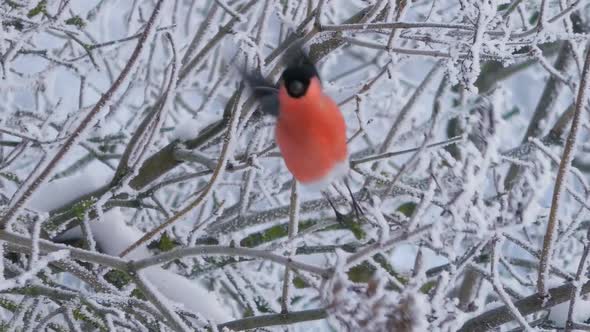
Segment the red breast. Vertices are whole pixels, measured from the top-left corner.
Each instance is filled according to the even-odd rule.
[[[279,114],[276,129],[276,140],[287,167],[297,180],[304,184],[310,184],[324,180],[335,168],[347,161],[346,125],[344,119],[335,102],[328,96],[323,93],[318,77],[312,77],[310,81],[305,94],[297,98],[290,96],[286,90],[285,86],[281,85],[279,92]]]

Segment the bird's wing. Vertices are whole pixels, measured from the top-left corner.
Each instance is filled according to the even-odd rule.
[[[252,91],[253,94],[260,104],[262,113],[274,116],[278,116],[279,111],[278,90],[276,86],[275,86],[267,80],[263,78],[261,74],[257,72],[249,72],[243,71],[242,76]]]

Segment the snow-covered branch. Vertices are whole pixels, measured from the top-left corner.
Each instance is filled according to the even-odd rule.
[[[587,0],[475,1],[345,1],[221,0],[199,1],[12,0],[0,2],[0,221],[0,326],[8,330],[137,331],[280,329],[375,331],[444,331],[554,329],[588,329],[588,246],[590,183],[588,100],[590,4]],[[281,74],[301,49],[318,69],[322,93],[334,100],[345,120],[349,171],[345,186],[337,181],[323,191],[295,182],[275,138],[276,118],[261,114],[259,101],[239,73],[256,72],[269,90],[281,84]],[[289,133],[315,147],[324,147],[323,132],[305,136],[298,130]],[[311,154],[300,162],[311,169],[317,165]],[[319,122],[320,116],[301,119],[303,125]],[[298,99],[307,107],[318,99]],[[285,94],[272,105],[284,106]]]

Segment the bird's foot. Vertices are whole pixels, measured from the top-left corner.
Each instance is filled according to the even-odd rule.
[[[345,181],[345,184],[351,199],[352,211],[354,211],[355,214],[358,219],[359,219],[364,215],[364,211],[358,202],[355,198],[354,195],[351,190],[347,181]]]
[[[358,202],[354,197],[349,189],[350,196],[352,201],[351,202],[351,211],[347,213],[343,213],[339,211],[336,207],[334,203],[328,194],[324,193],[324,195],[330,205],[334,211],[336,216],[337,221],[342,224],[346,224],[346,223],[351,221],[353,213],[355,218],[359,220],[364,216],[364,211]]]
[[[340,212],[335,206],[335,205],[331,199],[328,194],[324,194],[325,197],[335,213],[337,221],[340,223],[343,223],[346,216],[346,215]]]

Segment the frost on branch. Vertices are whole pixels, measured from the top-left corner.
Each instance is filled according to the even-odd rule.
[[[543,329],[585,330],[590,323],[584,310],[590,291],[588,280],[590,167],[588,136],[588,41],[590,9],[589,0],[437,1],[347,1],[219,0],[212,1],[0,0],[0,245],[0,330],[53,330],[150,331],[250,329],[409,331],[465,331]],[[244,67],[258,71],[270,82],[277,82],[293,47],[302,47],[319,69],[324,92],[335,100],[346,120],[352,194],[365,213],[352,212],[350,194],[341,182],[322,193],[294,184],[274,140],[275,118],[263,116],[238,72]],[[325,196],[329,196],[344,217],[337,220]]]
[[[328,295],[324,300],[328,303],[326,309],[328,313],[340,330],[351,331],[365,330],[370,331],[421,331],[427,328],[430,314],[430,306],[425,295],[413,291],[398,293],[392,296],[391,292],[392,284],[388,283],[386,277],[378,277],[370,279],[366,284],[356,284],[351,282],[345,277],[335,276],[327,286]]]

